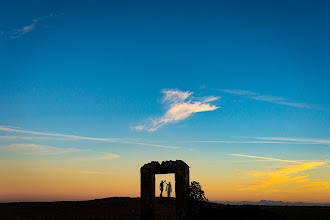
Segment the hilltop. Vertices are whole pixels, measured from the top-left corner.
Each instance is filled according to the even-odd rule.
[[[94,219],[92,220],[101,219],[105,220],[112,219],[134,220],[140,219],[140,198],[118,197],[110,198],[83,201],[42,202],[0,203],[0,220],[9,219],[33,219],[40,220],[47,219],[66,220],[77,219],[81,220]],[[196,219],[241,219],[239,220],[250,219],[266,220],[289,219],[296,220],[312,219],[319,220],[330,219],[330,207],[326,207],[276,206],[235,205],[225,205],[208,202],[202,215]],[[175,219],[175,198],[160,198],[156,197],[156,213],[157,219],[166,220]]]

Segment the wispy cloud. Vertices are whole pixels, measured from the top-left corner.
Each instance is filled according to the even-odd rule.
[[[265,187],[276,184],[280,184],[292,182],[296,182],[300,183],[305,182],[309,182],[310,180],[308,179],[309,175],[308,174],[300,175],[295,175],[303,171],[314,169],[321,167],[327,163],[323,162],[307,162],[305,163],[301,163],[297,165],[293,165],[282,167],[277,168],[276,170],[272,170],[265,172],[259,172],[255,171],[249,172],[246,174],[254,177],[258,178],[257,182],[248,186],[247,189],[252,189],[252,190]]]
[[[256,182],[243,189],[255,190],[255,189],[267,187],[271,185],[287,183],[292,182],[297,182],[299,183],[311,181],[308,179],[309,175],[308,174],[298,175],[300,172],[318,168],[323,167],[327,164],[327,162],[321,161],[316,161],[308,162],[293,160],[286,160],[275,158],[255,156],[250,155],[236,154],[228,154],[226,155],[259,159],[270,161],[281,162],[295,163],[295,165],[284,166],[276,168],[275,170],[271,170],[264,172],[255,171],[247,172],[246,175],[251,176],[257,178]],[[307,186],[309,184],[304,184]]]
[[[255,138],[261,140],[278,141],[283,141],[295,143],[300,144],[321,144],[330,145],[330,140],[328,139],[318,139],[304,138],[300,138],[282,137],[257,137]]]
[[[0,140],[32,140],[30,141],[35,140],[73,140],[69,138],[53,137],[43,137],[37,136],[39,137],[33,136],[14,136],[2,135],[1,137],[0,135]]]
[[[234,89],[217,89],[215,90],[220,91],[232,94],[241,95],[248,95],[252,96],[257,95],[257,94],[251,91],[246,90]]]
[[[81,156],[74,158],[74,159],[86,161],[91,160],[104,160],[111,159],[120,158],[120,155],[104,152],[97,152],[89,150],[83,150],[88,153],[90,154],[87,156]]]
[[[0,131],[12,132],[19,133],[32,134],[39,135],[52,136],[59,137],[63,137],[73,139],[92,140],[98,141],[115,142],[115,140],[110,138],[97,138],[80,136],[72,135],[68,135],[55,133],[43,132],[39,132],[26,130],[18,129],[6,126],[0,125]]]
[[[194,97],[193,92],[187,91],[182,91],[175,89],[168,89],[161,91],[164,95],[162,102],[166,105],[168,109],[165,114],[161,117],[153,120],[147,124],[139,125],[132,128],[138,130],[146,130],[152,132],[157,130],[161,127],[168,123],[174,123],[185,119],[191,116],[192,114],[200,112],[211,111],[218,109],[219,107],[209,103],[219,99],[220,97],[211,96],[205,97]]]
[[[23,129],[6,126],[0,125],[0,131],[14,133],[20,133],[36,135],[55,137],[60,138],[56,140],[63,140],[63,138],[72,140],[82,140],[95,141],[110,142],[114,142],[133,145],[140,145],[156,147],[167,148],[175,149],[180,147],[171,146],[167,145],[152,144],[148,143],[136,142],[131,141],[131,139],[113,138],[98,138],[81,136],[73,135],[60,134],[56,133],[44,132],[40,132],[27,130],[23,130]],[[14,140],[13,139],[39,139],[43,137],[41,137],[11,136],[2,136],[0,137]]]
[[[0,146],[0,152],[12,152],[18,154],[30,155],[39,156],[49,156],[62,154],[75,153],[74,158],[78,159],[91,160],[97,160],[112,159],[121,157],[119,155],[106,152],[97,152],[92,150],[86,149],[66,148],[62,148],[45,145],[23,143],[21,144],[13,144],[2,146]],[[81,154],[83,155],[88,154],[88,157],[79,155]]]
[[[204,141],[187,141],[185,142],[198,143],[215,143],[232,144],[284,144],[287,142],[275,141],[234,141],[222,140],[224,141],[220,140],[213,140],[215,141],[211,140],[209,140]]]
[[[249,140],[211,140],[191,141],[186,141],[184,142],[209,143],[213,143],[232,144],[311,144],[316,145],[314,144],[323,145],[330,145],[330,140],[328,139],[323,139],[303,138],[283,137],[234,137],[237,138],[242,138],[251,139]]]
[[[183,102],[194,93],[188,91],[184,92],[179,90],[163,90],[162,93],[164,94],[163,101],[164,102],[169,101],[167,102],[174,103],[179,103]]]
[[[330,189],[330,181],[319,181],[317,182],[310,182],[303,185],[306,187],[311,187],[317,190],[319,190]]]
[[[60,148],[49,146],[33,144],[9,144],[11,145],[4,146],[0,146],[0,151],[12,152],[25,154],[32,155],[37,155],[41,156],[52,155],[63,154],[68,153],[77,152],[81,151],[79,149],[71,148]]]
[[[138,125],[140,126],[135,126],[131,127],[131,129],[139,131],[141,131],[145,129],[146,129],[144,125]]]
[[[291,160],[286,160],[274,158],[265,157],[255,156],[248,155],[238,154],[226,154],[229,155],[233,156],[244,157],[253,158],[266,160],[271,161],[279,161],[283,162],[296,163],[302,163],[301,161]]]
[[[21,27],[14,29],[2,30],[1,33],[2,37],[4,37],[4,39],[8,38],[12,39],[19,38],[27,34],[36,29],[37,25],[42,19],[43,18],[34,18],[29,24],[21,26]]]
[[[17,32],[21,34],[26,34],[33,30],[33,28],[34,30],[37,24],[40,20],[41,19],[36,18],[34,19],[33,19],[31,24],[27,25],[24,26],[19,29],[17,29]]]
[[[104,175],[113,174],[112,172],[100,171],[90,170],[86,170],[70,169],[65,169],[67,170],[63,170],[62,172],[74,174],[81,174],[85,175],[85,174],[89,175],[90,174],[94,175],[95,174],[99,174]]]
[[[123,142],[121,143],[134,144],[139,145],[150,146],[164,148],[170,148],[175,149],[180,147],[178,147],[166,145],[150,144],[148,143],[134,142],[135,143],[130,142]]]
[[[55,17],[56,15],[52,13],[46,16],[36,17],[31,20],[24,22],[25,24],[15,28],[14,27],[10,27],[2,28],[0,30],[1,37],[4,39],[8,39],[6,38],[12,39],[19,38],[23,36],[28,34],[33,31],[39,26],[41,26],[41,22],[42,23],[44,27],[48,25],[45,24],[45,20],[47,20],[52,17]]]
[[[248,90],[230,89],[216,89],[214,90],[232,94],[243,96],[256,100],[273,103],[281,105],[285,105],[300,108],[311,108],[311,106],[309,104],[305,103],[300,103],[287,101],[287,99],[283,97],[274,96],[270,95],[264,95],[253,92]]]

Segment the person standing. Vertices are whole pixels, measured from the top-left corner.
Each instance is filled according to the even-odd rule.
[[[166,181],[167,180],[163,181],[163,179],[160,184],[160,188],[161,194],[160,192],[160,197],[162,197],[163,190],[164,186],[164,184]]]
[[[167,195],[168,197],[172,197],[171,196],[172,189],[171,182],[169,182],[166,187]]]

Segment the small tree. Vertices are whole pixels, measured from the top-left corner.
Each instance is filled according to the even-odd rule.
[[[200,215],[203,209],[205,204],[208,200],[205,196],[205,194],[203,190],[201,188],[201,184],[200,186],[199,182],[193,181],[189,187],[189,198],[190,214],[192,218],[197,216]]]

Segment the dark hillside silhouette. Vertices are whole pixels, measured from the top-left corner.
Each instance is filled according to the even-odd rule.
[[[35,220],[70,220],[74,219],[85,220],[97,219],[108,220],[140,220],[140,198],[116,197],[118,198],[110,198],[85,201],[56,202],[6,203],[0,203],[0,220],[28,219]],[[207,202],[201,219],[210,219],[259,220],[282,220],[286,219],[295,220],[325,220],[330,219],[330,207],[321,207],[273,206],[262,206],[244,205],[240,206],[230,205],[224,205]],[[169,220],[175,219],[175,199],[166,197],[160,198],[155,198],[156,206],[156,219]]]

